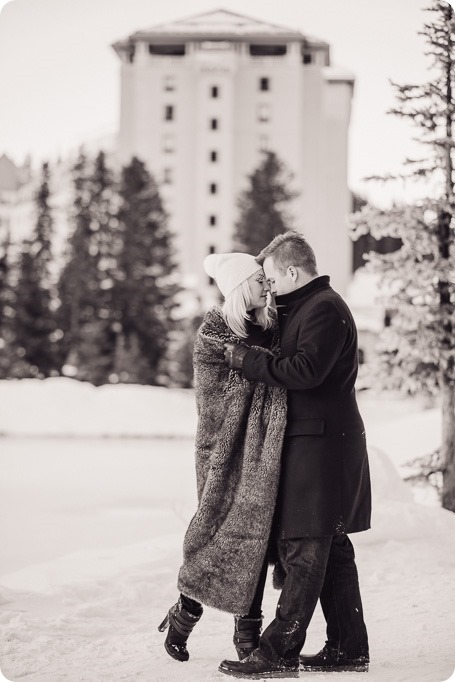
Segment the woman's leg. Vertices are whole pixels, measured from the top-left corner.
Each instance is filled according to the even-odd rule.
[[[258,647],[260,635],[262,628],[262,603],[267,574],[268,564],[267,559],[263,565],[259,578],[254,597],[248,613],[242,616],[235,616],[235,628],[233,641],[240,661],[243,660],[253,652]]]
[[[202,615],[203,608],[201,604],[197,601],[190,598],[181,593],[180,596],[183,606],[187,611],[196,616]]]
[[[162,632],[169,628],[164,645],[168,654],[177,660],[182,661],[186,661],[190,658],[186,645],[189,636],[202,615],[203,609],[202,605],[198,602],[181,594],[176,604],[171,608],[163,621],[158,628]]]

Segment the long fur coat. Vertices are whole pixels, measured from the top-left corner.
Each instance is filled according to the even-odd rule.
[[[224,342],[240,342],[224,322],[220,309],[215,307],[209,310],[197,334],[194,352],[195,389],[198,420],[196,439],[196,468],[198,495],[198,507],[186,533],[183,546],[184,561],[179,573],[178,587],[185,595],[217,609],[236,614],[246,614],[252,602],[263,563],[266,557],[279,480],[281,453],[286,421],[286,391],[246,380],[239,371],[229,369],[224,358]],[[270,329],[270,351],[278,352],[278,330]]]

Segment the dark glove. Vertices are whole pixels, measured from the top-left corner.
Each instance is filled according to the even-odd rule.
[[[246,354],[250,349],[247,345],[241,344],[237,344],[227,343],[224,344],[225,348],[224,356],[226,361],[230,368],[237,369],[242,369],[243,361]]]

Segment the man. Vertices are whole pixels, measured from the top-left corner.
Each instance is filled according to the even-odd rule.
[[[286,573],[275,617],[261,637],[259,647],[244,661],[223,661],[218,670],[229,675],[245,678],[298,676],[300,652],[305,641],[306,633],[319,597],[327,625],[327,640],[323,650],[313,656],[300,656],[300,664],[303,670],[331,671],[338,670],[367,671],[369,661],[368,637],[364,622],[354,550],[347,534],[370,528],[371,498],[369,469],[364,426],[357,406],[354,387],[358,368],[357,330],[349,309],[340,296],[331,288],[329,276],[318,276],[314,252],[300,233],[291,231],[277,237],[258,256],[276,299],[281,339],[281,354],[277,358],[241,345],[227,344],[225,356],[230,366],[241,370],[247,379],[288,389],[288,413],[275,522],[280,554]]]

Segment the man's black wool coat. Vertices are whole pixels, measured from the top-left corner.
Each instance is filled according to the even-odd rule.
[[[354,386],[358,369],[357,330],[349,308],[340,296],[331,288],[329,276],[320,276],[298,289],[276,298],[281,337],[281,355],[274,358],[258,350],[249,350],[244,359],[242,371],[247,379],[288,389],[288,415],[276,516],[279,538],[330,535],[362,531],[370,528],[371,506],[370,477],[364,425],[357,406]]]

